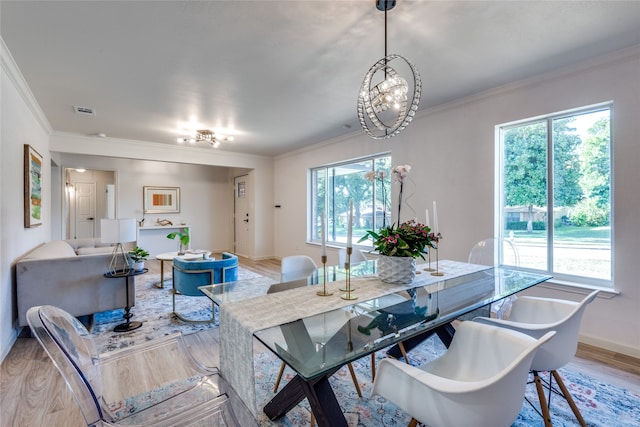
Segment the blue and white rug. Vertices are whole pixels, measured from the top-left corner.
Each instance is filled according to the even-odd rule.
[[[123,315],[124,309],[108,311],[95,314],[90,329],[100,353],[127,347],[181,331],[185,335],[197,332],[217,326],[211,323],[198,324],[182,322],[172,316],[172,298],[170,282],[165,282],[165,288],[158,288],[153,285],[159,282],[159,274],[143,274],[135,277],[136,281],[136,305],[130,310],[133,315],[130,321],[139,321],[143,323],[142,327],[135,330],[123,333],[112,332],[115,326],[124,322]],[[199,297],[176,296],[176,310],[187,319],[206,319],[211,317],[212,301],[205,296]],[[240,267],[238,273],[238,280],[262,277],[260,275]]]
[[[573,397],[589,427],[640,427],[640,394],[601,382],[573,370],[561,369],[560,374]],[[344,413],[350,427],[367,427],[406,426],[412,418],[392,403],[378,396],[370,397],[372,388],[370,358],[366,357],[352,363],[364,397],[359,398],[347,368],[343,368],[330,377],[330,382]],[[273,388],[282,362],[269,352],[257,354],[255,365],[257,401],[261,407],[274,396]],[[310,414],[308,402],[304,400],[283,418],[272,423],[263,413],[259,420],[260,426],[310,426]],[[558,396],[552,397],[551,416],[554,427],[574,427],[579,425],[566,401]],[[413,365],[419,365],[435,358],[446,349],[435,336],[410,352],[409,356]],[[521,412],[511,427],[521,427],[544,426],[543,420],[528,403],[524,402]],[[527,388],[527,397],[537,405],[538,401],[535,386],[531,383]],[[294,376],[294,372],[287,367],[281,383],[281,387]],[[377,364],[384,355],[384,352],[377,352]]]

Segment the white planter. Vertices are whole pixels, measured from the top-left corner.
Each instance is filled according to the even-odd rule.
[[[140,271],[144,269],[144,261],[141,261],[137,262],[132,262],[131,264],[131,268],[135,271]]]
[[[378,258],[377,266],[378,276],[383,282],[391,283],[408,284],[412,282],[415,277],[416,267],[416,262],[414,257],[393,257],[381,255]]]

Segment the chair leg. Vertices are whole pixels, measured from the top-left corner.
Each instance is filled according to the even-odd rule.
[[[558,372],[554,370],[551,372],[553,376],[561,390],[564,397],[567,401],[577,419],[579,423],[582,427],[586,427],[586,424],[578,408],[565,385]]]
[[[274,393],[278,391],[277,390],[278,388],[283,375],[284,370],[286,365],[285,362],[282,362],[276,381],[273,389]]]
[[[532,371],[534,376],[534,380],[536,387],[545,427],[552,427],[552,423],[547,402],[546,401],[544,390],[542,383],[540,379],[537,371]]]
[[[375,379],[375,374],[376,370],[375,363],[375,352],[373,353],[371,353],[371,373],[372,383]]]
[[[412,418],[409,423],[407,427],[417,427],[418,421],[414,418]]]
[[[315,422],[315,417],[312,411],[311,412],[310,427],[314,427],[316,423]]]
[[[355,372],[353,368],[352,363],[348,363],[348,368],[350,372],[352,379],[358,395],[361,399],[362,397],[362,395],[361,390],[359,386]]]
[[[410,364],[406,350],[404,346],[403,342],[399,342],[398,345],[399,348],[404,359],[406,363],[410,365]]]

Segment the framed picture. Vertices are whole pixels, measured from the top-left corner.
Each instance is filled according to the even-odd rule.
[[[43,157],[34,149],[30,145],[24,144],[24,222],[25,229],[42,225],[42,173]]]
[[[180,213],[180,187],[175,187],[143,186],[143,209],[144,213]]]

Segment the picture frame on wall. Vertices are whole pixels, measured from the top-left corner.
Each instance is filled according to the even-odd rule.
[[[25,143],[24,148],[24,227],[29,228],[39,226],[43,224],[42,197],[43,176],[42,174],[43,158],[34,148]]]
[[[180,213],[180,187],[143,186],[143,213]]]

